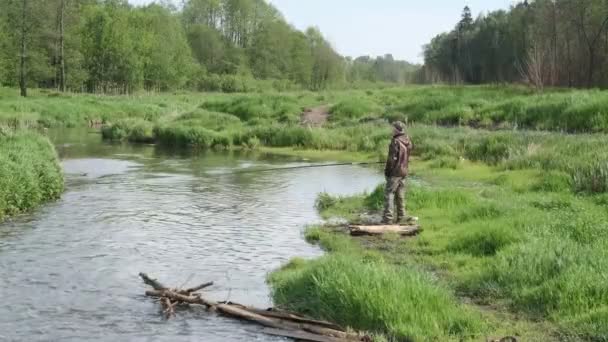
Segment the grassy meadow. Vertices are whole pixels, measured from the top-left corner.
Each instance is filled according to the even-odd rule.
[[[101,126],[103,139],[136,143],[153,143],[190,149],[261,149],[322,159],[363,161],[384,159],[390,132],[387,122],[397,119],[407,122],[415,147],[407,206],[411,214],[420,217],[425,232],[417,238],[352,239],[334,226],[311,227],[305,235],[311,242],[321,244],[329,253],[316,261],[295,260],[269,276],[275,304],[398,340],[480,340],[487,336],[519,335],[525,340],[608,340],[608,286],[604,275],[608,273],[608,210],[608,93],[595,90],[548,90],[540,95],[524,87],[456,87],[436,86],[312,92],[264,92],[245,94],[193,93],[140,94],[131,96],[99,96],[35,91],[29,99],[18,98],[13,89],[0,90],[0,179],[0,216],[22,212],[46,199],[58,196],[62,184],[54,152],[47,139],[26,130],[45,127]],[[345,198],[321,194],[317,206],[323,216],[358,220],[360,214],[380,211],[382,188],[371,193]],[[321,128],[301,125],[301,114],[305,108],[328,107],[328,120]]]
[[[321,318],[334,320],[351,327],[378,332],[397,339],[432,340],[482,340],[485,336],[518,335],[525,341],[540,340],[578,340],[601,341],[608,339],[607,272],[608,216],[606,195],[573,194],[566,177],[534,169],[511,170],[462,160],[456,166],[438,167],[435,161],[414,159],[414,178],[409,184],[407,208],[409,213],[419,217],[424,231],[419,237],[408,239],[391,236],[380,238],[350,238],[342,228],[333,225],[307,228],[306,239],[327,249],[328,255],[312,261],[295,260],[269,277],[276,303]],[[361,221],[360,214],[379,213],[382,205],[382,186],[372,193],[342,198],[321,193],[316,205],[325,218],[345,218],[352,222]]]

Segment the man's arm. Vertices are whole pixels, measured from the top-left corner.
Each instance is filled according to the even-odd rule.
[[[385,177],[389,177],[390,173],[394,168],[396,150],[395,149],[395,141],[391,141],[389,148],[387,159],[385,167]]]

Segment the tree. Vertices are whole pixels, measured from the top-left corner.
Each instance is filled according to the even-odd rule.
[[[369,60],[345,59],[339,55],[318,29],[312,29],[302,32],[288,24],[279,11],[265,0],[183,0],[180,9],[169,0],[157,0],[153,5],[133,6],[126,0],[0,0],[0,84],[21,88],[23,95],[27,95],[27,87],[39,87],[51,89],[126,94],[140,89],[159,91],[177,89],[187,86],[197,87],[210,80],[214,83],[239,83],[241,79],[252,78],[286,81],[275,84],[295,83],[310,89],[321,89],[347,81],[371,81],[403,83],[410,79],[415,66],[395,59],[388,55]]]
[[[20,75],[19,79],[20,93],[22,97],[27,97],[27,82],[26,75],[27,61],[26,63],[27,55],[27,42],[28,34],[30,30],[30,26],[27,20],[28,13],[29,9],[27,0],[21,0],[21,15],[20,38]]]
[[[9,39],[8,30],[7,19],[4,15],[0,14],[0,85],[7,84],[9,64],[9,60],[7,54],[10,49]]]
[[[600,40],[608,24],[608,9],[607,4],[599,1],[583,0],[568,0],[567,3],[572,11],[572,20],[579,31],[588,52],[587,77],[587,86],[591,87],[593,83],[593,78],[596,65],[597,51]]]
[[[130,13],[128,5],[121,1],[109,1],[101,5],[92,7],[85,15],[84,22],[83,53],[86,67],[89,75],[88,84],[88,90],[93,92],[114,93],[127,93],[141,87],[143,83],[142,61],[138,57],[136,48],[141,37],[137,37],[135,26],[130,25]]]
[[[473,19],[470,7],[469,6],[465,6],[462,13],[460,22],[459,22],[458,26],[459,30],[469,30],[473,25]]]
[[[59,74],[60,76],[59,87],[62,92],[66,92],[66,87],[65,80],[66,76],[65,63],[65,26],[66,4],[66,0],[60,0],[59,19],[59,46],[60,44],[59,51]]]

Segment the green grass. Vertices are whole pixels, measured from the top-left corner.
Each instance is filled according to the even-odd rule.
[[[521,87],[412,87],[346,91],[231,94],[185,93],[106,97],[33,91],[31,98],[23,99],[16,96],[16,92],[3,89],[0,93],[0,123],[11,127],[74,126],[104,123],[103,133],[106,139],[137,142],[151,142],[198,148],[258,148],[262,147],[291,148],[302,150],[359,152],[371,155],[383,156],[391,133],[386,120],[399,119],[410,123],[408,133],[412,136],[415,146],[414,154],[425,160],[433,160],[432,168],[462,168],[462,159],[481,162],[507,169],[538,169],[553,175],[562,174],[559,184],[546,183],[542,186],[568,187],[574,193],[603,193],[608,191],[608,152],[604,147],[608,142],[606,134],[585,134],[571,135],[558,132],[546,132],[509,130],[497,131],[459,127],[448,128],[429,125],[433,124],[496,128],[544,129],[550,131],[604,132],[603,123],[608,121],[604,104],[608,105],[608,95],[599,91],[566,91],[550,90],[544,94],[538,94]],[[330,121],[325,127],[312,129],[299,126],[299,116],[303,109],[320,105],[331,105]]]
[[[362,252],[360,248],[347,240],[332,236],[322,231],[312,229],[307,234],[308,241],[321,240],[326,249],[335,252],[314,261],[293,260],[279,271],[273,273],[269,279],[273,289],[273,298],[276,304],[282,307],[360,330],[372,332],[401,340],[449,340],[475,336],[484,329],[484,323],[481,317],[457,302],[450,292],[438,284],[426,273],[413,269],[401,268],[384,261],[378,254]]]
[[[270,121],[285,124],[297,124],[303,108],[321,105],[331,105],[331,125],[355,124],[378,119],[400,120],[410,123],[433,125],[466,126],[477,128],[509,128],[583,133],[598,132],[608,133],[608,93],[597,90],[548,90],[540,95],[527,88],[512,86],[475,86],[459,87],[437,86],[412,86],[396,88],[382,88],[366,90],[338,90],[315,93],[305,91],[289,92],[260,92],[245,94],[185,93],[121,96],[105,96],[65,94],[42,90],[32,90],[29,99],[19,99],[17,91],[10,89],[0,89],[0,123],[13,125],[78,126],[93,122],[111,122],[120,119],[136,117],[151,121],[192,111],[198,108],[235,115],[241,120],[250,124],[264,124]],[[247,92],[256,89],[242,88]]]
[[[503,164],[488,166],[463,162],[460,168],[436,167],[433,161],[427,162],[417,159],[412,163],[417,182],[410,182],[407,199],[408,213],[419,217],[425,230],[420,237],[410,240],[396,238],[352,240],[348,237],[334,234],[330,227],[310,229],[306,237],[313,242],[320,242],[334,253],[360,247],[359,254],[380,254],[379,258],[396,268],[426,270],[437,276],[439,284],[462,296],[473,298],[474,302],[491,305],[499,311],[517,314],[520,318],[509,318],[503,322],[487,317],[485,309],[481,311],[489,323],[489,331],[503,331],[512,335],[530,336],[543,333],[543,329],[530,321],[547,322],[548,327],[541,339],[562,339],[607,340],[608,336],[606,321],[608,286],[604,278],[608,272],[605,251],[608,246],[608,216],[606,196],[572,193],[571,178],[564,172],[546,172],[540,169],[505,169]],[[353,221],[361,212],[378,211],[382,204],[382,185],[370,194],[340,198],[325,194],[320,195],[317,207],[324,217],[343,217]],[[345,265],[340,265],[333,269],[339,279]],[[523,319],[523,330],[508,330],[519,323]],[[340,239],[348,239],[353,247],[344,242],[335,242]],[[336,306],[338,313],[348,309]]]
[[[64,184],[62,172],[55,149],[47,138],[32,132],[14,132],[0,127],[0,222],[7,217],[29,211],[44,202],[58,198],[62,193]]]

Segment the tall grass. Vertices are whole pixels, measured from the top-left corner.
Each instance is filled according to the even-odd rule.
[[[608,132],[608,94],[598,90],[549,90],[542,95],[522,87],[475,86],[461,87],[436,86],[391,88],[364,91],[354,90],[336,90],[318,94],[303,91],[284,93],[259,93],[256,87],[232,87],[241,81],[221,80],[219,87],[233,88],[237,91],[253,91],[248,94],[208,94],[185,93],[124,96],[104,96],[64,94],[33,90],[30,99],[19,99],[17,92],[4,89],[0,103],[0,122],[26,125],[61,126],[78,126],[93,122],[106,122],[126,118],[138,117],[149,121],[193,110],[198,105],[204,109],[232,114],[247,122],[260,123],[270,120],[286,124],[297,124],[303,108],[318,105],[331,105],[331,119],[333,123],[350,123],[373,119],[397,119],[411,123],[456,126],[468,126],[476,128],[511,128],[568,132]]]
[[[510,309],[534,320],[549,320],[559,328],[560,334],[570,339],[602,341],[608,339],[606,320],[608,293],[606,251],[608,244],[608,217],[605,196],[593,196],[571,193],[572,178],[562,171],[546,172],[542,169],[530,170],[511,170],[465,163],[458,169],[434,169],[429,162],[426,166],[414,164],[416,171],[424,177],[422,185],[410,183],[407,199],[407,211],[417,216],[425,230],[419,238],[387,248],[387,242],[365,241],[364,246],[381,251],[382,255],[396,265],[406,264],[408,268],[419,263],[437,270],[463,294],[484,303],[505,303]],[[321,198],[323,205],[318,207],[322,212],[351,219],[363,212],[382,210],[382,186],[370,194],[338,198],[325,194]],[[328,231],[321,229],[315,233],[317,241],[323,240]]]
[[[21,132],[15,133],[8,130],[0,130],[0,221],[8,216],[18,214],[32,209],[46,201],[58,198],[63,190],[63,176],[56,152],[49,140],[33,132]]]
[[[276,304],[282,307],[360,330],[380,333],[398,340],[445,340],[478,334],[483,328],[483,324],[479,316],[474,314],[460,305],[446,289],[436,284],[431,277],[423,272],[412,269],[400,268],[385,262],[373,254],[361,253],[343,238],[329,237],[326,232],[316,236],[333,253],[316,260],[307,262],[296,259],[270,276],[273,298]],[[308,233],[309,240],[313,240],[315,231]]]

